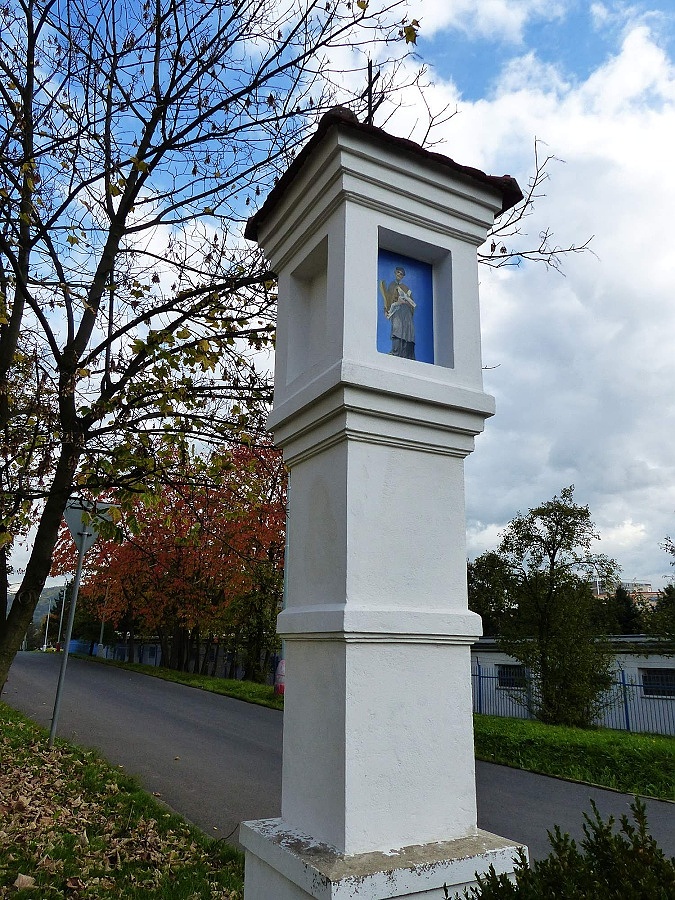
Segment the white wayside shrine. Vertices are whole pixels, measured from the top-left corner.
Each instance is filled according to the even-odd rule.
[[[245,235],[259,242],[279,280],[279,300],[274,405],[268,424],[291,472],[286,605],[277,622],[286,647],[282,818],[242,823],[239,837],[246,850],[245,900],[304,900],[308,898],[409,898],[435,900],[454,895],[493,865],[498,872],[512,872],[517,844],[477,829],[469,648],[481,632],[480,619],[467,608],[463,462],[495,404],[482,390],[477,253],[496,215],[520,201],[522,192],[511,177],[492,177],[359,122],[347,110],[335,109],[323,117],[315,134],[250,221]]]

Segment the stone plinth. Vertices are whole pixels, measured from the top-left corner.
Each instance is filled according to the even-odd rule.
[[[357,897],[372,900],[443,900],[447,897],[454,898],[475,883],[475,872],[484,873],[492,866],[499,875],[513,872],[513,860],[519,846],[483,830],[459,840],[407,847],[389,854],[374,852],[345,857],[307,835],[288,829],[280,818],[241,824],[240,839],[247,850],[247,890],[255,896],[268,896],[278,900],[304,900],[309,897],[319,900],[352,900]]]

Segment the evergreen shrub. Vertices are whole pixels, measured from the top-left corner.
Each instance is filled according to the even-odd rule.
[[[478,885],[465,892],[466,900],[592,900],[675,900],[675,858],[668,858],[648,831],[645,805],[637,797],[631,805],[633,822],[626,816],[621,817],[619,830],[615,829],[613,816],[604,823],[594,803],[592,815],[585,814],[584,838],[579,845],[558,827],[548,836],[553,850],[545,859],[529,864],[522,852],[516,867],[513,883],[504,875],[497,875],[492,867],[486,875],[479,878]]]

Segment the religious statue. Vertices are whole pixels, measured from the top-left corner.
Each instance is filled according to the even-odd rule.
[[[380,290],[384,303],[384,312],[391,325],[391,346],[390,355],[415,360],[415,338],[414,313],[416,306],[411,290],[403,281],[405,270],[403,266],[397,265],[394,270],[394,279],[387,287],[384,280],[380,281]]]

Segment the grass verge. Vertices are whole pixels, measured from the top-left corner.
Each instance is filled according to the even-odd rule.
[[[51,751],[47,745],[47,732],[0,702],[0,897],[81,900],[189,900],[240,900],[243,895],[243,856],[229,845],[208,838],[140,789],[136,781],[103,761],[95,752],[86,751],[59,740]]]
[[[675,738],[655,735],[632,734],[604,729],[588,730],[546,725],[534,721],[478,715],[474,719],[476,758],[482,760],[576,781],[586,782],[624,792],[675,801]]]
[[[263,706],[276,709],[283,710],[283,695],[275,695],[273,687],[252,682],[231,679],[215,678],[205,675],[182,672],[159,666],[153,666],[134,663],[121,662],[79,655],[80,658],[106,665],[115,666],[165,680],[186,685]]]

